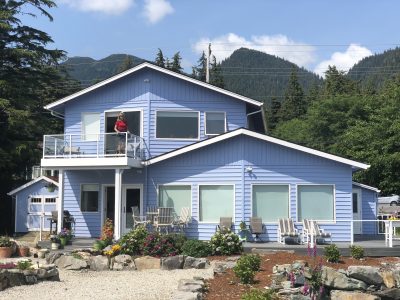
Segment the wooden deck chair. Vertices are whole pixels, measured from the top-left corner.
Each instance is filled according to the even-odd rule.
[[[135,228],[140,225],[146,226],[147,222],[148,224],[147,218],[146,216],[140,215],[140,212],[138,207],[136,206],[134,207],[132,207],[132,212],[133,224],[133,228]]]
[[[330,238],[330,242],[332,245],[332,236],[330,232],[326,232],[322,229],[319,227],[318,223],[314,220],[310,220],[310,226],[312,234],[314,235],[316,239],[320,238],[325,240],[326,238]]]
[[[255,241],[262,241],[260,240],[259,239],[259,235],[264,233],[264,227],[262,222],[262,218],[258,217],[251,217],[250,220],[250,231],[252,235],[255,235]]]
[[[303,222],[302,235],[302,242],[308,244],[309,240],[310,241],[311,236],[312,232],[311,234],[310,220],[306,219],[303,219],[302,224]]]
[[[289,237],[291,238],[295,238],[300,242],[299,234],[297,230],[294,226],[293,220],[290,218],[286,218],[288,219],[279,219],[278,222],[278,242],[284,244],[285,242],[285,238]]]
[[[154,219],[154,225],[157,231],[161,231],[164,227],[166,231],[166,233],[168,233],[168,229],[173,226],[174,219],[173,212],[173,208],[171,207],[162,207],[158,208],[158,214]]]
[[[176,217],[176,218],[174,221],[174,226],[177,226],[179,230],[180,231],[184,232],[184,230],[186,227],[190,222],[190,212],[189,207],[182,207],[181,210],[180,215]]]
[[[233,224],[232,219],[232,217],[220,217],[220,219],[219,226],[218,224],[216,230],[222,231],[223,229],[228,230],[226,229],[231,230]]]

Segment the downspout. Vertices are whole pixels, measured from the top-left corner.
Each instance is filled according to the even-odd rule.
[[[240,221],[245,221],[245,169],[244,154],[245,150],[244,149],[244,141],[242,141],[241,148],[241,170],[242,196],[242,201],[241,205],[242,213],[242,220]]]
[[[52,116],[59,118],[64,120],[64,115],[61,114],[51,110],[50,112]]]

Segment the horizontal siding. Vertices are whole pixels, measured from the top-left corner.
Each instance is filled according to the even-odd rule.
[[[362,218],[366,220],[377,220],[376,209],[377,193],[373,191],[362,188],[361,187],[362,207]],[[362,225],[362,230],[363,234],[377,234],[377,230],[378,226],[376,222],[364,222]]]

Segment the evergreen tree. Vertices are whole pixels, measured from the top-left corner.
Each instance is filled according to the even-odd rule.
[[[355,82],[350,79],[346,76],[344,71],[340,71],[334,66],[329,66],[327,71],[325,72],[324,91],[325,96],[333,96],[345,94],[356,93],[356,86]]]
[[[211,65],[210,72],[210,84],[217,86],[221,88],[224,88],[224,81],[222,73],[221,65],[220,64],[216,62],[216,59],[214,55],[212,55]]]
[[[165,67],[170,70],[172,69],[172,64],[169,59],[170,58],[166,58]]]
[[[203,51],[201,56],[198,60],[197,62],[198,62],[197,66],[193,68],[196,77],[195,78],[197,79],[205,82],[206,80],[207,63],[207,59],[204,51]]]
[[[269,110],[268,108],[266,115],[268,131],[270,132],[273,131],[279,122],[279,117],[281,106],[281,102],[279,101],[275,98],[274,97],[271,101],[271,105]]]
[[[132,59],[133,58],[128,55],[126,57],[119,67],[117,73],[120,73],[130,69],[134,67],[134,64]]]
[[[159,48],[158,47],[158,52],[155,59],[155,64],[158,66],[165,68],[166,66],[165,58],[164,58],[162,50]]]
[[[307,110],[307,103],[305,99],[302,87],[298,81],[297,74],[296,70],[292,70],[288,84],[287,89],[286,87],[285,97],[280,110],[280,119],[283,121],[291,120],[292,119],[297,118],[305,114]]]
[[[170,69],[175,72],[180,73],[182,73],[183,68],[181,66],[181,59],[180,52],[176,52],[178,53],[175,53],[172,59],[172,61]]]

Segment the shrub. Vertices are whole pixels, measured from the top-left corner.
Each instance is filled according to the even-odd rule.
[[[212,255],[225,255],[240,254],[243,250],[241,241],[239,240],[239,236],[234,233],[229,229],[223,229],[215,233],[211,239],[210,243],[212,250]]]
[[[107,241],[99,240],[101,239],[97,240],[96,240],[93,246],[94,250],[99,251],[103,250],[104,248],[108,246],[108,242]],[[57,236],[57,241],[54,242],[59,242],[59,240]]]
[[[350,247],[350,252],[352,257],[356,259],[360,259],[364,257],[364,249],[360,246],[353,245],[351,246]]]
[[[146,238],[143,245],[143,254],[146,255],[157,257],[174,256],[178,254],[178,249],[176,248],[174,239],[168,235],[161,235],[156,232],[154,233],[150,233]]]
[[[182,254],[194,257],[204,257],[208,256],[212,254],[212,250],[210,245],[208,242],[204,242],[199,240],[188,240],[183,244],[182,249]]]
[[[245,255],[240,258],[237,262],[236,266],[233,268],[235,275],[239,278],[242,283],[251,283],[254,281],[254,277],[257,270],[258,271],[260,267],[261,259],[259,255],[255,255],[251,254],[249,255]]]
[[[143,245],[145,240],[149,233],[148,232],[144,226],[138,226],[123,236],[119,242],[119,244],[121,247],[121,253],[131,255],[139,255],[142,253],[143,249]]]
[[[324,255],[326,258],[328,262],[336,263],[339,262],[340,256],[340,252],[338,248],[335,244],[331,244],[333,245],[326,246],[324,250]]]
[[[14,242],[10,240],[11,239],[7,236],[0,236],[0,247],[12,247]]]
[[[182,253],[182,248],[184,244],[187,240],[187,238],[184,234],[180,233],[171,233],[164,236],[167,238],[167,239],[172,241],[175,247],[178,251],[178,253]]]
[[[248,292],[247,292],[240,298],[243,300],[272,300],[279,299],[279,298],[274,291],[270,290],[267,291],[258,289],[253,289]]]
[[[19,261],[16,266],[19,270],[26,270],[31,269],[33,265],[31,261],[27,260],[23,260],[25,261]]]

